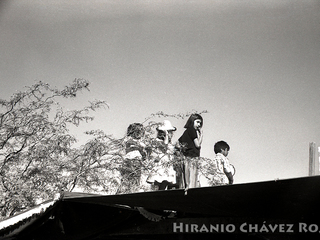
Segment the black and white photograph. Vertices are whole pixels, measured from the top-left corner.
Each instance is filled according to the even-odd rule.
[[[270,239],[275,240],[320,239],[320,178],[319,173],[320,151],[320,0],[11,0],[0,0],[0,239],[46,240],[163,239]]]

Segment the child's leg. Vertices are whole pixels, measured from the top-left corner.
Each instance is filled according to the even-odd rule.
[[[170,190],[171,189],[178,189],[179,188],[179,184],[177,183],[173,184],[175,183],[170,182],[168,185],[168,189]]]
[[[189,174],[189,186],[187,187],[192,188],[193,188],[197,187],[198,181],[198,171],[197,166],[195,161],[195,159],[193,163],[192,160],[191,160],[189,168],[190,169]]]
[[[169,182],[165,180],[161,182],[159,186],[159,190],[165,190],[169,184]]]
[[[190,159],[186,159],[185,163],[184,176],[184,188],[189,188],[190,186],[189,187],[190,183]]]

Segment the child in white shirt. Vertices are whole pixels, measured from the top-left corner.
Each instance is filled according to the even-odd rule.
[[[224,141],[220,141],[214,144],[215,159],[211,159],[203,158],[203,159],[200,171],[201,173],[201,186],[211,186],[224,185],[233,184],[233,176],[235,173],[235,168],[229,162],[227,156],[230,150],[230,146]]]

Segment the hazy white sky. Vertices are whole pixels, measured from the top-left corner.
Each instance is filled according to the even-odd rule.
[[[319,117],[320,113],[320,2],[316,0],[297,1],[291,0],[264,1],[210,0],[184,1],[148,0],[95,0],[46,0],[0,0],[0,60],[1,98],[9,98],[13,92],[40,80],[59,87],[71,82],[75,78],[85,78],[91,82],[91,92],[80,94],[78,99],[70,103],[68,107],[84,106],[88,100],[97,99],[107,100],[111,109],[101,110],[93,123],[85,126],[90,129],[101,129],[118,137],[124,136],[127,126],[133,122],[141,122],[151,114],[161,111],[171,114],[207,110],[204,116],[204,138],[201,156],[213,158],[213,145],[216,141],[225,140],[231,145],[229,159],[237,168],[235,183],[239,183],[305,176],[308,174],[309,142],[320,143]],[[170,119],[178,129],[175,134],[174,141],[182,134],[185,120]]]

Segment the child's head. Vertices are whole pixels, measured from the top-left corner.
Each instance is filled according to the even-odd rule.
[[[129,136],[135,139],[139,139],[143,137],[145,133],[145,130],[142,124],[140,123],[132,123],[134,124],[130,124],[127,129],[127,136]]]
[[[230,146],[224,141],[220,141],[216,142],[214,146],[214,150],[215,154],[220,153],[221,153],[225,156],[227,156],[230,149]]]
[[[201,115],[199,114],[194,113],[196,114],[191,114],[184,127],[185,128],[195,128],[195,121],[196,121],[200,124],[198,125],[200,129],[203,125],[203,119]]]
[[[176,131],[176,127],[173,127],[170,121],[165,119],[161,125],[157,127],[157,138],[161,140],[165,140],[166,134],[167,132],[169,139],[169,141],[170,143],[173,135],[173,132]]]

